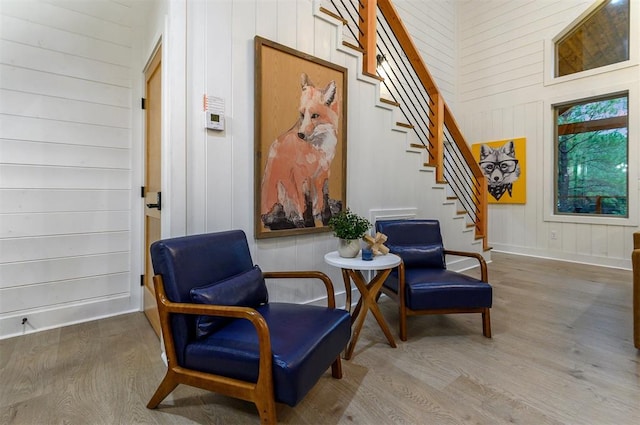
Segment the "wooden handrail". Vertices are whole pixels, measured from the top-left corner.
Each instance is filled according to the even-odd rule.
[[[487,210],[488,206],[487,185],[486,177],[480,168],[466,142],[452,113],[445,102],[444,119],[445,125],[460,150],[474,177],[478,183],[478,201],[476,204],[476,237],[483,237],[483,248],[488,250],[488,215]]]
[[[636,348],[640,350],[640,232],[635,232],[633,235],[634,248],[631,257],[632,261],[633,285],[633,303],[634,337],[634,344]]]
[[[378,7],[394,34],[398,42],[429,96],[435,103],[434,114],[434,139],[432,143],[434,151],[433,160],[435,161],[437,181],[444,181],[443,149],[442,145],[444,137],[443,127],[446,127],[476,180],[479,186],[473,189],[477,192],[476,211],[476,237],[483,237],[483,249],[488,249],[487,232],[487,187],[486,180],[469,147],[464,138],[450,109],[443,98],[419,51],[413,41],[395,8],[390,0],[377,0]],[[370,5],[375,0],[366,0],[368,10],[367,15],[360,15],[365,20],[371,19],[375,20],[375,14],[371,18]],[[365,49],[372,48],[369,33],[367,43]],[[364,25],[369,29],[372,24],[368,23]],[[369,57],[374,55],[370,52]],[[375,49],[375,42],[372,47]]]
[[[465,210],[474,223],[476,238],[483,238],[483,249],[489,249],[488,244],[487,208],[488,204],[487,184],[486,179],[463,136],[458,125],[421,56],[408,31],[390,0],[353,0],[341,5],[348,9],[344,11],[332,0],[331,4],[336,8],[337,14],[344,22],[344,14],[353,19],[352,10],[357,14],[356,22],[349,22],[358,26],[358,47],[353,47],[363,53],[363,74],[385,81],[376,73],[378,35],[376,31],[378,9],[386,22],[385,28],[390,30],[395,38],[393,44],[397,44],[404,54],[418,82],[426,92],[427,104],[422,106],[428,110],[411,111],[418,114],[412,116],[416,122],[406,124],[407,128],[419,128],[422,133],[420,144],[411,144],[415,147],[424,148],[428,151],[428,165],[435,167],[437,183],[450,183],[453,192],[460,198]],[[403,104],[384,98],[380,101],[403,108]],[[465,173],[460,173],[455,169],[459,159]],[[397,63],[397,58],[388,58]],[[447,181],[451,177],[455,181]]]
[[[420,53],[414,43],[395,8],[390,0],[377,0],[378,6],[397,39],[399,44],[402,48],[408,59],[413,66],[420,80],[430,96],[434,95],[439,92],[434,80],[423,61]]]

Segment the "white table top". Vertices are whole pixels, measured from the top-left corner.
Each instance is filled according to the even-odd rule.
[[[330,265],[333,266],[346,269],[363,270],[379,270],[392,268],[398,266],[401,262],[401,258],[394,254],[389,253],[385,255],[374,256],[372,261],[365,261],[361,259],[361,254],[360,252],[356,258],[345,258],[340,256],[337,251],[333,251],[326,254],[324,257],[325,262]]]

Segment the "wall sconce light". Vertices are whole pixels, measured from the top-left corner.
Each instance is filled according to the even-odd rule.
[[[386,57],[383,53],[380,53],[376,55],[376,59],[377,65],[378,68],[382,67],[383,64],[387,62],[387,58]]]

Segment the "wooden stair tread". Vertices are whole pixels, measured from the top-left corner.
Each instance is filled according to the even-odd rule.
[[[380,101],[387,104],[398,107],[401,105],[399,103],[392,100],[387,99],[383,98],[380,98]]]
[[[376,74],[371,73],[364,71],[362,71],[362,74],[366,76],[380,81],[384,81],[384,78]]]
[[[348,23],[348,21],[335,13],[321,6],[320,5],[319,11],[340,21],[344,24],[342,25],[347,25]]]
[[[355,50],[359,52],[364,53],[364,49],[359,46],[353,44],[347,41],[344,41],[343,39],[342,44],[345,46]]]

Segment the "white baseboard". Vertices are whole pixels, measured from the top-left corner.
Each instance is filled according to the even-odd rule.
[[[132,306],[131,296],[128,294],[120,296],[116,296],[80,303],[67,304],[50,308],[6,314],[0,317],[0,340],[13,337],[71,325],[139,311],[139,305]],[[27,319],[26,323],[22,324],[23,318]]]
[[[584,264],[628,270],[632,269],[630,254],[628,259],[604,257],[580,254],[569,253],[558,251],[529,248],[496,243],[491,243],[493,248],[493,252],[520,255],[563,261]]]

